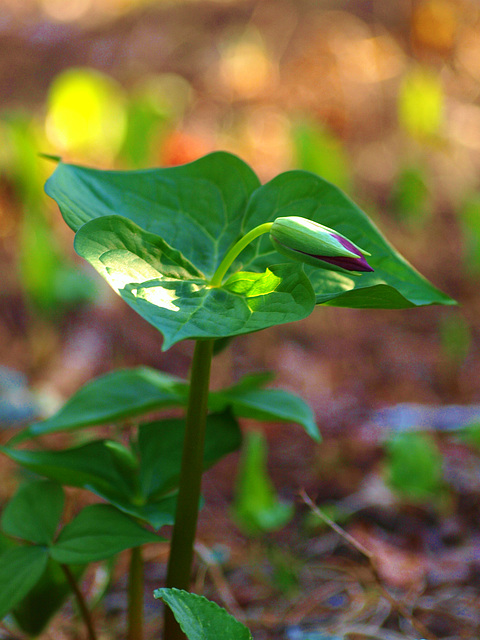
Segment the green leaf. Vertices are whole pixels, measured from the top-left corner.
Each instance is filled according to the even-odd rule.
[[[116,422],[168,406],[186,404],[186,382],[162,372],[146,367],[140,367],[133,369],[122,369],[106,374],[87,383],[69,398],[65,404],[52,417],[32,425],[11,441],[17,443],[31,437],[62,431],[68,431],[90,426]]]
[[[108,441],[100,440],[69,449],[54,451],[44,450],[40,451],[23,449],[19,450],[5,447],[1,449],[7,456],[22,466],[38,474],[68,486],[74,486],[89,489],[102,496],[108,495],[110,499],[126,499],[133,500],[136,494],[134,484],[131,479],[116,463],[115,450],[108,446]]]
[[[278,421],[299,423],[314,440],[319,441],[320,436],[313,411],[301,398],[292,393],[279,389],[250,389],[243,390],[239,385],[216,392],[211,392],[210,405],[215,406],[230,405],[235,416],[265,421]]]
[[[68,431],[90,426],[114,422],[171,406],[186,406],[188,397],[188,382],[162,372],[146,367],[114,371],[89,382],[75,393],[52,417],[32,425],[10,440],[9,445],[17,444],[31,437],[62,431]],[[233,386],[209,394],[209,409],[214,412],[220,412],[231,406],[234,415],[261,420],[276,420],[300,423],[310,436],[318,440],[318,433],[313,412],[304,401],[292,393],[275,389],[267,389],[263,390],[259,388],[272,379],[270,372],[246,377]]]
[[[55,543],[51,548],[51,555],[53,559],[62,564],[85,564],[108,558],[126,549],[140,546],[147,543],[158,542],[164,540],[157,535],[143,528],[131,518],[110,505],[96,504],[85,507],[76,518],[64,527]]]
[[[8,535],[38,544],[48,545],[52,542],[62,514],[64,503],[64,494],[60,485],[55,482],[39,480],[22,485],[5,508],[2,514],[1,522],[3,530]]]
[[[140,484],[142,493],[148,500],[162,495],[177,488],[180,473],[185,427],[185,421],[180,419],[170,419],[143,425],[139,428],[139,440],[138,444],[141,461],[140,474]],[[241,433],[237,421],[227,412],[208,416],[205,437],[204,462],[204,469],[209,468],[224,456],[238,449],[241,444]]]
[[[290,520],[293,514],[293,506],[279,500],[268,474],[266,462],[267,454],[267,446],[264,436],[259,432],[249,432],[246,437],[239,468],[232,511],[235,520],[241,528],[249,534],[256,535],[281,528]]]
[[[223,640],[252,640],[251,631],[218,605],[201,596],[176,589],[161,588],[154,591],[154,597],[163,600],[172,611],[176,620],[189,640],[218,640],[221,636]]]
[[[61,608],[65,601],[71,594],[71,588],[60,566],[55,562],[49,559],[46,569],[39,580],[20,602],[16,605],[12,612],[16,622],[23,632],[31,636],[38,636],[43,631],[54,614]],[[85,567],[70,567],[78,579],[82,574]]]
[[[1,449],[6,455],[27,469],[68,486],[80,487],[91,491],[125,513],[146,521],[156,529],[166,524],[173,524],[176,505],[175,498],[170,496],[144,497],[139,492],[138,468],[125,470],[125,465],[119,464],[117,448],[120,444],[109,441],[95,441],[82,446],[64,450],[50,451],[20,450],[5,448]]]
[[[48,551],[38,546],[22,546],[13,548],[0,555],[0,619],[3,619],[26,595],[35,585],[40,579],[46,567],[48,560]]]
[[[145,231],[133,222],[119,216],[106,216],[86,223],[75,235],[75,248],[78,254],[90,262],[129,305],[146,320],[161,331],[164,337],[163,350],[184,339],[221,338],[253,332],[264,328],[305,318],[312,312],[315,302],[312,288],[301,264],[278,264],[267,267],[263,273],[236,272],[220,288],[211,288],[208,276],[201,273],[177,251],[169,246],[159,237]]]
[[[66,485],[84,488],[93,492],[124,512],[147,522],[157,529],[166,524],[173,524],[175,509],[175,497],[169,494],[177,490],[180,471],[185,427],[184,419],[169,419],[140,425],[138,431],[138,455],[114,441],[100,440],[66,450],[50,451],[21,450],[5,447],[0,450],[23,467]],[[207,422],[204,458],[205,469],[213,465],[222,457],[238,449],[241,443],[241,434],[238,424],[227,410],[222,413],[208,415]]]
[[[104,171],[60,163],[45,185],[45,192],[57,201],[66,223],[76,232],[84,223],[101,216],[119,214],[128,218],[145,230],[162,238],[167,244],[181,252],[189,262],[210,278],[226,252],[239,235],[243,214],[250,194],[260,186],[259,180],[247,165],[231,154],[219,152],[204,157],[192,163],[176,167],[135,171]]]
[[[175,521],[176,507],[177,496],[176,495],[161,496],[157,497],[153,496],[149,497],[147,501],[141,501],[137,504],[123,500],[110,501],[112,505],[118,508],[124,513],[143,521],[152,526],[156,532],[165,525],[173,525]],[[103,499],[108,499],[105,495]]]
[[[417,272],[385,239],[370,219],[339,189],[316,175],[302,171],[291,171],[278,176],[255,192],[250,201],[244,224],[245,231],[281,216],[303,216],[336,230],[371,254],[368,259],[369,264],[374,268],[374,272],[355,276],[308,266],[305,270],[314,288],[317,303],[356,308],[402,308],[435,304],[456,304],[453,300],[438,290]],[[275,251],[272,244],[264,236],[257,247],[250,245],[243,254],[243,268],[259,270],[282,259]]]
[[[262,187],[248,166],[234,156],[220,151],[180,167],[127,172],[94,170],[60,163],[46,184],[46,191],[59,205],[66,222],[76,231],[75,249],[104,276],[125,301],[164,335],[164,349],[185,338],[225,338],[304,318],[312,312],[315,303],[354,307],[395,308],[432,304],[453,304],[452,300],[425,280],[387,243],[365,214],[337,188],[316,175],[303,171],[286,172]],[[266,236],[248,246],[234,263],[221,287],[213,288],[208,284],[226,252],[244,233],[279,216],[291,215],[310,218],[336,230],[372,254],[369,262],[376,272],[358,277],[308,266],[305,273],[299,263],[285,263]]]
[[[3,531],[0,531],[0,555],[7,550],[12,548],[15,547],[19,546],[19,542],[4,534]]]

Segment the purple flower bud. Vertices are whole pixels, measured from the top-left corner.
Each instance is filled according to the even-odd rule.
[[[336,231],[306,218],[292,216],[277,218],[270,229],[270,238],[278,252],[295,260],[304,262],[320,268],[344,272],[369,272],[374,271],[364,257],[370,254],[359,247]]]
[[[334,258],[323,256],[316,256],[317,258],[334,265],[350,271],[369,272],[373,272],[374,270],[367,262],[362,251],[351,242],[344,237],[336,233],[331,234],[347,249],[358,256],[357,258],[349,257],[340,257]]]

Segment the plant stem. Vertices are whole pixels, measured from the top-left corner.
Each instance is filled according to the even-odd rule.
[[[189,589],[194,546],[199,506],[203,465],[205,434],[208,405],[209,382],[214,340],[196,340],[191,372],[189,396],[186,419],[186,427],[175,522],[172,537],[166,584],[167,588]],[[164,640],[184,640],[185,636],[178,625],[170,609],[165,607],[165,621]]]
[[[269,232],[273,223],[269,222],[260,225],[256,227],[243,236],[240,240],[231,247],[220,264],[213,276],[210,282],[210,286],[215,287],[220,287],[223,279],[228,269],[235,259],[248,244],[261,235]]]
[[[131,549],[129,573],[128,598],[128,621],[127,640],[142,640],[143,636],[143,615],[144,593],[143,589],[144,571],[144,567],[141,547],[136,547]]]
[[[87,629],[89,640],[96,640],[96,635],[90,613],[82,593],[78,585],[74,575],[68,566],[69,565],[61,564],[60,565],[75,596],[80,614],[84,622]]]

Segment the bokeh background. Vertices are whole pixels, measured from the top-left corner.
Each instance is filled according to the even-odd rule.
[[[320,502],[353,503],[360,516],[348,525],[382,557],[385,581],[412,594],[411,603],[423,602],[423,616],[441,638],[471,637],[478,620],[480,560],[479,522],[480,468],[477,450],[480,397],[479,309],[480,253],[480,5],[474,0],[170,0],[0,0],[0,422],[8,431],[52,411],[84,382],[115,367],[145,364],[183,376],[187,375],[193,345],[185,342],[162,354],[159,334],[122,304],[72,252],[72,237],[53,203],[43,194],[43,183],[55,166],[40,153],[91,166],[122,169],[182,164],[219,148],[236,154],[253,166],[263,182],[292,167],[313,171],[345,190],[369,215],[401,253],[431,281],[460,302],[459,308],[376,311],[321,308],[305,321],[240,338],[215,360],[212,384],[217,387],[255,371],[274,370],[275,384],[301,394],[315,410],[325,443],[314,449],[297,426],[264,425],[269,449],[269,471],[281,496],[292,501],[303,486]],[[295,555],[287,568],[270,556],[267,574],[277,571],[278,584],[233,571],[232,587],[240,604],[257,612],[258,637],[276,637],[313,615],[304,600],[310,592],[321,598],[325,557],[339,550],[327,535],[313,543],[301,515],[277,537]],[[208,542],[223,522],[224,543],[241,565],[256,554],[225,515],[233,489],[229,462],[206,475],[206,492],[211,498],[201,520],[201,534]],[[402,494],[391,494],[392,459],[403,445],[391,439],[417,429],[429,431],[412,469],[431,467],[435,481],[420,497]],[[379,597],[368,610],[366,590],[347,589],[339,574],[334,578],[345,603],[364,598],[365,619],[379,630],[394,626]],[[6,465],[0,497],[6,500],[19,480]],[[306,552],[313,567],[306,577],[300,570]]]

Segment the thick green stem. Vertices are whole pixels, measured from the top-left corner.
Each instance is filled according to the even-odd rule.
[[[243,236],[237,243],[233,245],[227,253],[217,269],[210,282],[211,287],[220,287],[223,279],[228,269],[235,259],[248,244],[261,235],[269,232],[273,222],[265,223],[256,227]]]
[[[84,622],[87,629],[89,640],[96,640],[96,635],[90,613],[82,593],[78,585],[74,575],[68,566],[69,565],[61,564],[60,565],[75,596],[80,614]]]
[[[172,537],[166,584],[167,588],[189,589],[200,496],[203,465],[205,434],[208,405],[209,382],[214,340],[210,339],[196,342],[191,371],[189,398],[186,419],[186,427],[175,522]],[[184,640],[185,636],[176,622],[170,610],[165,608],[165,623],[164,640]]]
[[[136,547],[131,549],[129,573],[128,596],[128,621],[127,640],[143,640],[143,615],[144,593],[144,566],[141,547]]]

